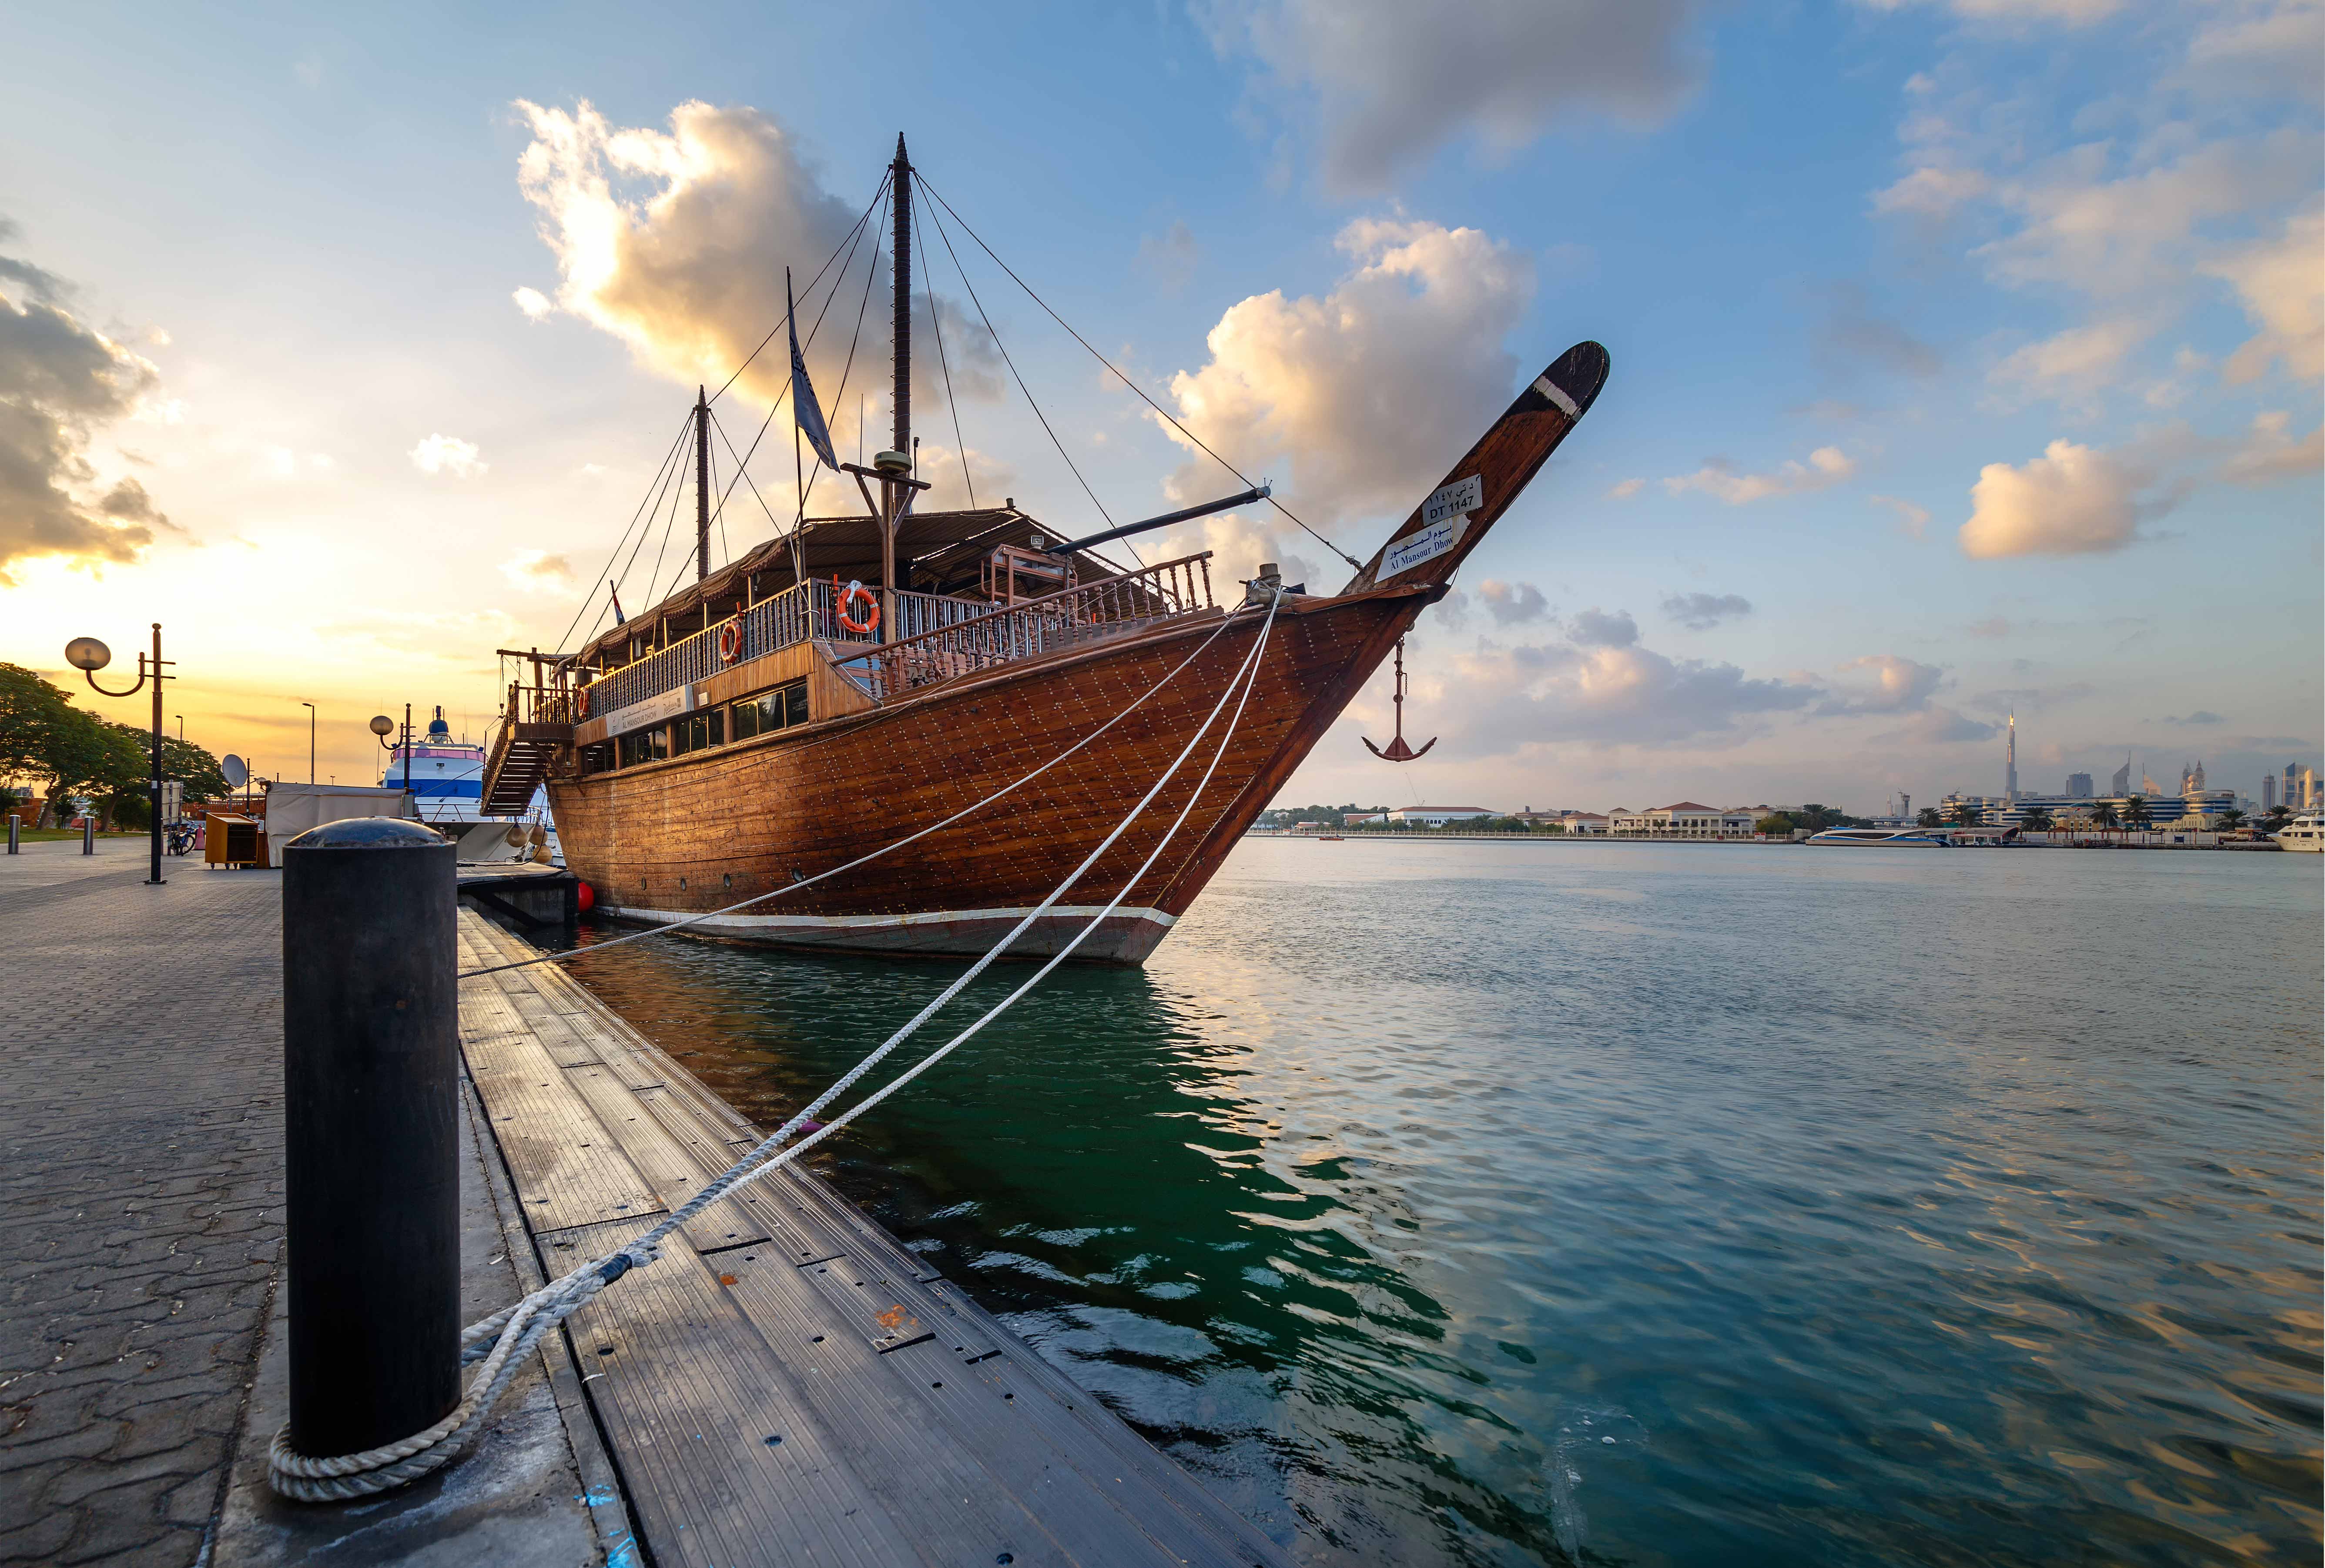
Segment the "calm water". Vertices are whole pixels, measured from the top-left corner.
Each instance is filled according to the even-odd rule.
[[[818,1168],[1306,1561],[1380,1563],[2164,1563],[2319,1559],[2320,859],[2279,855],[1248,841],[1144,971],[1067,971],[844,1140]],[[802,958],[663,940],[577,960],[581,978],[749,1115],[776,1122],[958,972],[955,965]],[[1003,973],[954,1005],[962,1024],[1017,978]]]

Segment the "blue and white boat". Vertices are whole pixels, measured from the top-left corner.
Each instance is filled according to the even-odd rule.
[[[410,744],[390,747],[380,783],[383,788],[409,789],[417,817],[459,841],[463,861],[525,858],[542,840],[553,844],[553,831],[539,841],[532,838],[533,823],[546,825],[545,802],[537,791],[533,810],[525,818],[492,816],[483,811],[482,789],[486,754],[483,746],[454,738],[440,705],[421,738]]]
[[[1951,840],[1943,830],[1915,828],[1896,829],[1882,828],[1833,828],[1816,832],[1804,842],[1812,846],[1874,847],[1895,848],[1907,847],[1950,847]]]

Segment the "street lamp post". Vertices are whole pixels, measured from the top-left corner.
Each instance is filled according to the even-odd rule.
[[[316,708],[313,703],[301,700],[301,705],[309,707],[310,717],[310,785],[315,784],[316,761]]]
[[[406,806],[410,808],[412,800],[412,735],[411,705],[407,703],[400,738],[403,754],[403,793]],[[386,738],[399,728],[394,720],[385,715],[376,715],[370,720],[369,728],[379,738],[382,748],[393,755],[395,748]],[[413,815],[416,820],[418,814],[414,807]]]
[[[68,644],[65,652],[67,662],[81,671],[91,688],[107,696],[125,697],[135,694],[151,680],[153,691],[150,795],[151,805],[149,886],[162,886],[162,822],[163,679],[166,662],[162,658],[162,625],[153,622],[152,656],[140,653],[138,683],[122,691],[111,691],[97,683],[93,673],[109,665],[111,654],[105,643],[91,637],[76,638]]]

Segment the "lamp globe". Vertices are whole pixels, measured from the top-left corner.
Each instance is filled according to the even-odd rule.
[[[394,721],[384,714],[374,717],[369,722],[369,728],[374,735],[384,738],[392,733],[395,727]]]
[[[94,672],[107,667],[110,662],[110,651],[107,645],[96,638],[79,637],[72,640],[66,645],[65,655],[68,663],[85,673]]]

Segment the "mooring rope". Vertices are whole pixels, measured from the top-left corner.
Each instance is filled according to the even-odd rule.
[[[663,1239],[736,1189],[784,1166],[916,1080],[1014,1005],[1064,960],[1116,911],[1150,870],[1192,812],[1226,754],[1256,682],[1283,593],[1273,595],[1252,648],[1187,745],[1105,839],[1042,901],[946,989],[813,1101],[698,1192],[688,1202],[614,1253],[588,1263],[462,1331],[462,1365],[484,1363],[457,1406],[435,1424],[399,1441],[354,1453],[320,1458],[301,1454],[290,1446],[288,1424],[274,1434],[269,1452],[269,1483],[278,1494],[296,1501],[345,1500],[392,1489],[449,1463],[470,1441],[542,1336],[631,1269],[655,1262]],[[1242,691],[1212,758],[1184,806],[1140,866],[1108,901],[1031,978],[943,1045],[787,1150],[780,1146],[806,1122],[861,1079],[1005,951],[1114,845],[1184,765],[1238,689]]]

